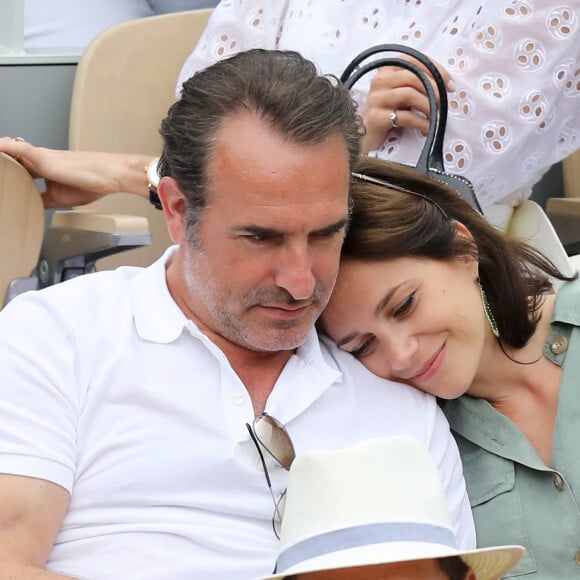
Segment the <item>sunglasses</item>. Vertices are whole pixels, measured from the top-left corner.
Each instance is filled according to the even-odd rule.
[[[351,176],[357,179],[376,185],[418,197],[432,204],[442,215],[446,220],[450,219],[448,215],[440,205],[428,195],[418,192],[412,190],[376,177],[354,172],[351,172]]]
[[[289,435],[283,424],[267,413],[263,413],[255,418],[252,424],[245,423],[251,438],[255,445],[262,464],[266,480],[274,505],[274,509],[272,517],[272,528],[276,537],[280,539],[280,527],[282,519],[283,506],[286,490],[282,492],[277,499],[274,493],[265,458],[263,453],[263,449],[284,469],[289,470],[291,465],[295,458],[295,450]]]

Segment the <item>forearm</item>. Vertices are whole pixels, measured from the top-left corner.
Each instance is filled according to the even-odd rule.
[[[145,169],[152,160],[153,156],[138,154],[123,154],[100,152],[54,150],[35,146],[24,141],[5,137],[0,139],[0,151],[12,156],[16,159],[36,178],[44,178],[46,187],[43,196],[45,207],[67,207],[86,204],[107,195],[117,193],[130,193],[147,198],[149,194]]]
[[[112,185],[113,190],[106,193],[115,193],[120,192],[131,193],[148,198],[149,194],[148,181],[145,171],[149,164],[155,157],[143,155],[126,155],[124,164],[120,167],[120,171],[117,175],[117,180]]]
[[[476,547],[475,528],[465,484],[460,456],[455,440],[450,432],[448,423],[441,409],[435,404],[434,420],[430,428],[430,451],[437,464],[438,470],[444,487],[453,528],[458,542],[458,548],[466,550]]]

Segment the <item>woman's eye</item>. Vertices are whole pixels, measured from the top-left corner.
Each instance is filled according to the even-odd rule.
[[[356,349],[352,351],[350,351],[351,354],[357,358],[361,358],[368,354],[373,340],[371,337],[370,339],[366,340],[361,346]]]
[[[412,309],[415,303],[416,296],[416,292],[414,291],[405,298],[396,308],[393,313],[395,317],[399,317],[409,313]]]

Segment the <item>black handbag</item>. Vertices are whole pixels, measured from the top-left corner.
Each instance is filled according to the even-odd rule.
[[[374,46],[362,52],[352,60],[340,77],[340,81],[349,89],[364,75],[377,68],[387,66],[395,66],[407,69],[416,75],[422,83],[428,97],[430,112],[430,120],[428,133],[419,158],[415,166],[417,170],[433,179],[443,183],[455,190],[469,205],[479,213],[483,215],[482,210],[470,181],[464,177],[446,172],[443,159],[443,144],[448,112],[448,100],[444,80],[433,62],[421,52],[407,46],[396,44],[383,44]],[[384,57],[373,60],[366,64],[362,64],[368,57],[382,52],[395,52],[412,56],[424,65],[432,76],[436,83],[439,99],[439,108],[434,89],[426,73],[415,64],[406,60],[395,57]]]

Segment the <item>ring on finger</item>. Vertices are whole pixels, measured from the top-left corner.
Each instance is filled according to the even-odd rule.
[[[396,109],[394,109],[389,115],[389,119],[392,125],[392,128],[396,128],[399,126],[398,123],[398,114]]]
[[[23,137],[17,136],[12,138],[12,141],[17,142],[26,142],[26,141]]]

